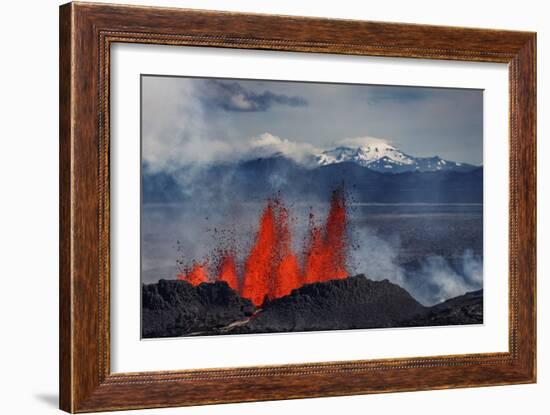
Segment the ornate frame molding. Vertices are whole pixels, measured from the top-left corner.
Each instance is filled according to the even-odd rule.
[[[60,376],[60,407],[71,412],[191,405],[197,404],[340,395],[534,382],[536,374],[535,273],[535,236],[536,37],[534,33],[260,15],[77,3],[70,3],[60,8]],[[509,63],[510,71],[510,313],[509,352],[416,358],[314,363],[274,366],[136,373],[110,373],[109,299],[110,230],[109,157],[109,89],[110,45],[117,42],[255,49]]]

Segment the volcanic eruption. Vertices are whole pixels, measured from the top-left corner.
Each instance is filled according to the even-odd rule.
[[[285,296],[305,284],[327,281],[333,279],[342,279],[348,277],[348,271],[346,266],[347,248],[346,230],[347,222],[345,195],[341,188],[332,192],[329,212],[324,226],[316,224],[311,213],[307,244],[301,256],[292,250],[292,234],[290,224],[290,213],[280,196],[268,199],[260,217],[254,242],[242,265],[242,274],[239,279],[236,255],[234,249],[223,249],[218,252],[214,261],[218,265],[215,274],[210,278],[208,272],[209,261],[196,262],[184,273],[178,274],[178,279],[184,280],[194,285],[207,282],[224,281],[242,297],[250,299],[256,306],[260,306],[267,300],[271,300]]]

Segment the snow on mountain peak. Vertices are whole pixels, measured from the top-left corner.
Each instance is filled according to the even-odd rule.
[[[341,146],[334,149],[325,151],[317,155],[316,159],[319,165],[326,165],[344,162],[354,162],[363,166],[367,166],[379,160],[384,159],[393,164],[402,165],[410,165],[414,163],[414,159],[389,144],[380,142],[370,144],[366,144],[356,147]]]
[[[347,139],[340,141],[339,146],[324,151],[306,142],[295,142],[266,133],[251,141],[243,155],[243,159],[248,159],[281,156],[288,158],[308,168],[315,168],[347,162],[356,164],[374,171],[393,173],[411,172],[449,171],[467,171],[476,167],[468,164],[463,164],[443,159],[438,156],[426,157],[416,157],[408,155],[384,140],[370,137],[361,137],[354,139]]]
[[[406,154],[392,145],[377,140],[376,142],[356,145],[353,143],[349,145],[343,145],[330,150],[324,151],[315,155],[315,161],[317,166],[325,166],[345,162],[351,162],[375,171],[396,173],[413,171],[424,172],[445,170],[462,171],[468,171],[476,167],[471,165],[442,159],[438,156],[426,157],[414,157]]]

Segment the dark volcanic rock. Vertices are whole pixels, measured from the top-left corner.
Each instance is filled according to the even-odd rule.
[[[413,315],[417,315],[425,312],[425,307],[420,304],[404,289],[386,280],[382,281],[372,281],[360,275],[340,280],[333,280],[326,282],[309,284],[295,290],[290,294],[266,304],[248,323],[234,327],[226,333],[255,333],[301,331],[395,327],[397,323]]]
[[[413,327],[414,326],[434,326],[447,325],[470,324],[483,324],[483,290],[478,290],[448,300],[429,308],[424,312],[414,317],[400,322],[399,326]]]
[[[142,285],[142,337],[146,338],[165,337],[172,337],[193,334],[207,334],[213,330],[247,318],[255,311],[254,305],[247,299],[243,299],[224,282],[206,283],[194,286],[185,281],[169,280],[162,280],[154,284]]]
[[[261,309],[256,309],[248,299],[243,299],[224,282],[201,284],[195,287],[185,281],[161,280],[157,284],[142,285],[142,334],[144,338],[226,334],[284,332],[430,326],[469,324],[483,324],[483,290],[471,292],[430,307],[423,307],[404,289],[386,280],[373,281],[361,275],[345,279],[305,285],[284,297],[265,303]]]

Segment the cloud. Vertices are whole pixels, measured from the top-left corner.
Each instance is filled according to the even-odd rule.
[[[346,138],[342,139],[337,142],[338,145],[353,147],[360,147],[365,145],[380,144],[384,144],[391,145],[391,141],[387,139],[375,137],[367,136],[357,137]]]
[[[300,143],[281,138],[266,132],[257,137],[256,137],[249,141],[248,148],[246,156],[251,157],[267,157],[276,154],[281,154],[298,162],[306,162],[314,154],[320,151],[318,148],[308,143]]]
[[[299,97],[276,94],[270,91],[258,93],[244,88],[237,82],[189,79],[178,78],[178,83],[170,77],[142,77],[142,155],[144,164],[152,171],[173,171],[184,165],[198,165],[218,161],[234,161],[247,154],[253,152],[266,156],[279,152],[299,161],[311,146],[294,143],[266,133],[254,138],[242,136],[235,140],[228,140],[227,129],[224,130],[224,118],[218,115],[213,123],[212,104],[225,111],[265,111],[273,105],[281,105],[296,106],[307,105],[306,101]]]
[[[368,94],[368,101],[372,103],[378,103],[386,101],[393,101],[407,103],[424,100],[429,98],[433,92],[434,88],[397,87],[392,86],[390,87],[372,87]]]
[[[202,92],[203,92],[202,99],[206,105],[226,111],[233,112],[264,112],[276,105],[280,105],[294,107],[300,107],[307,106],[308,102],[302,97],[298,96],[291,96],[283,94],[278,94],[268,90],[259,93],[249,89],[244,88],[239,82],[232,81],[209,80],[203,83]]]

